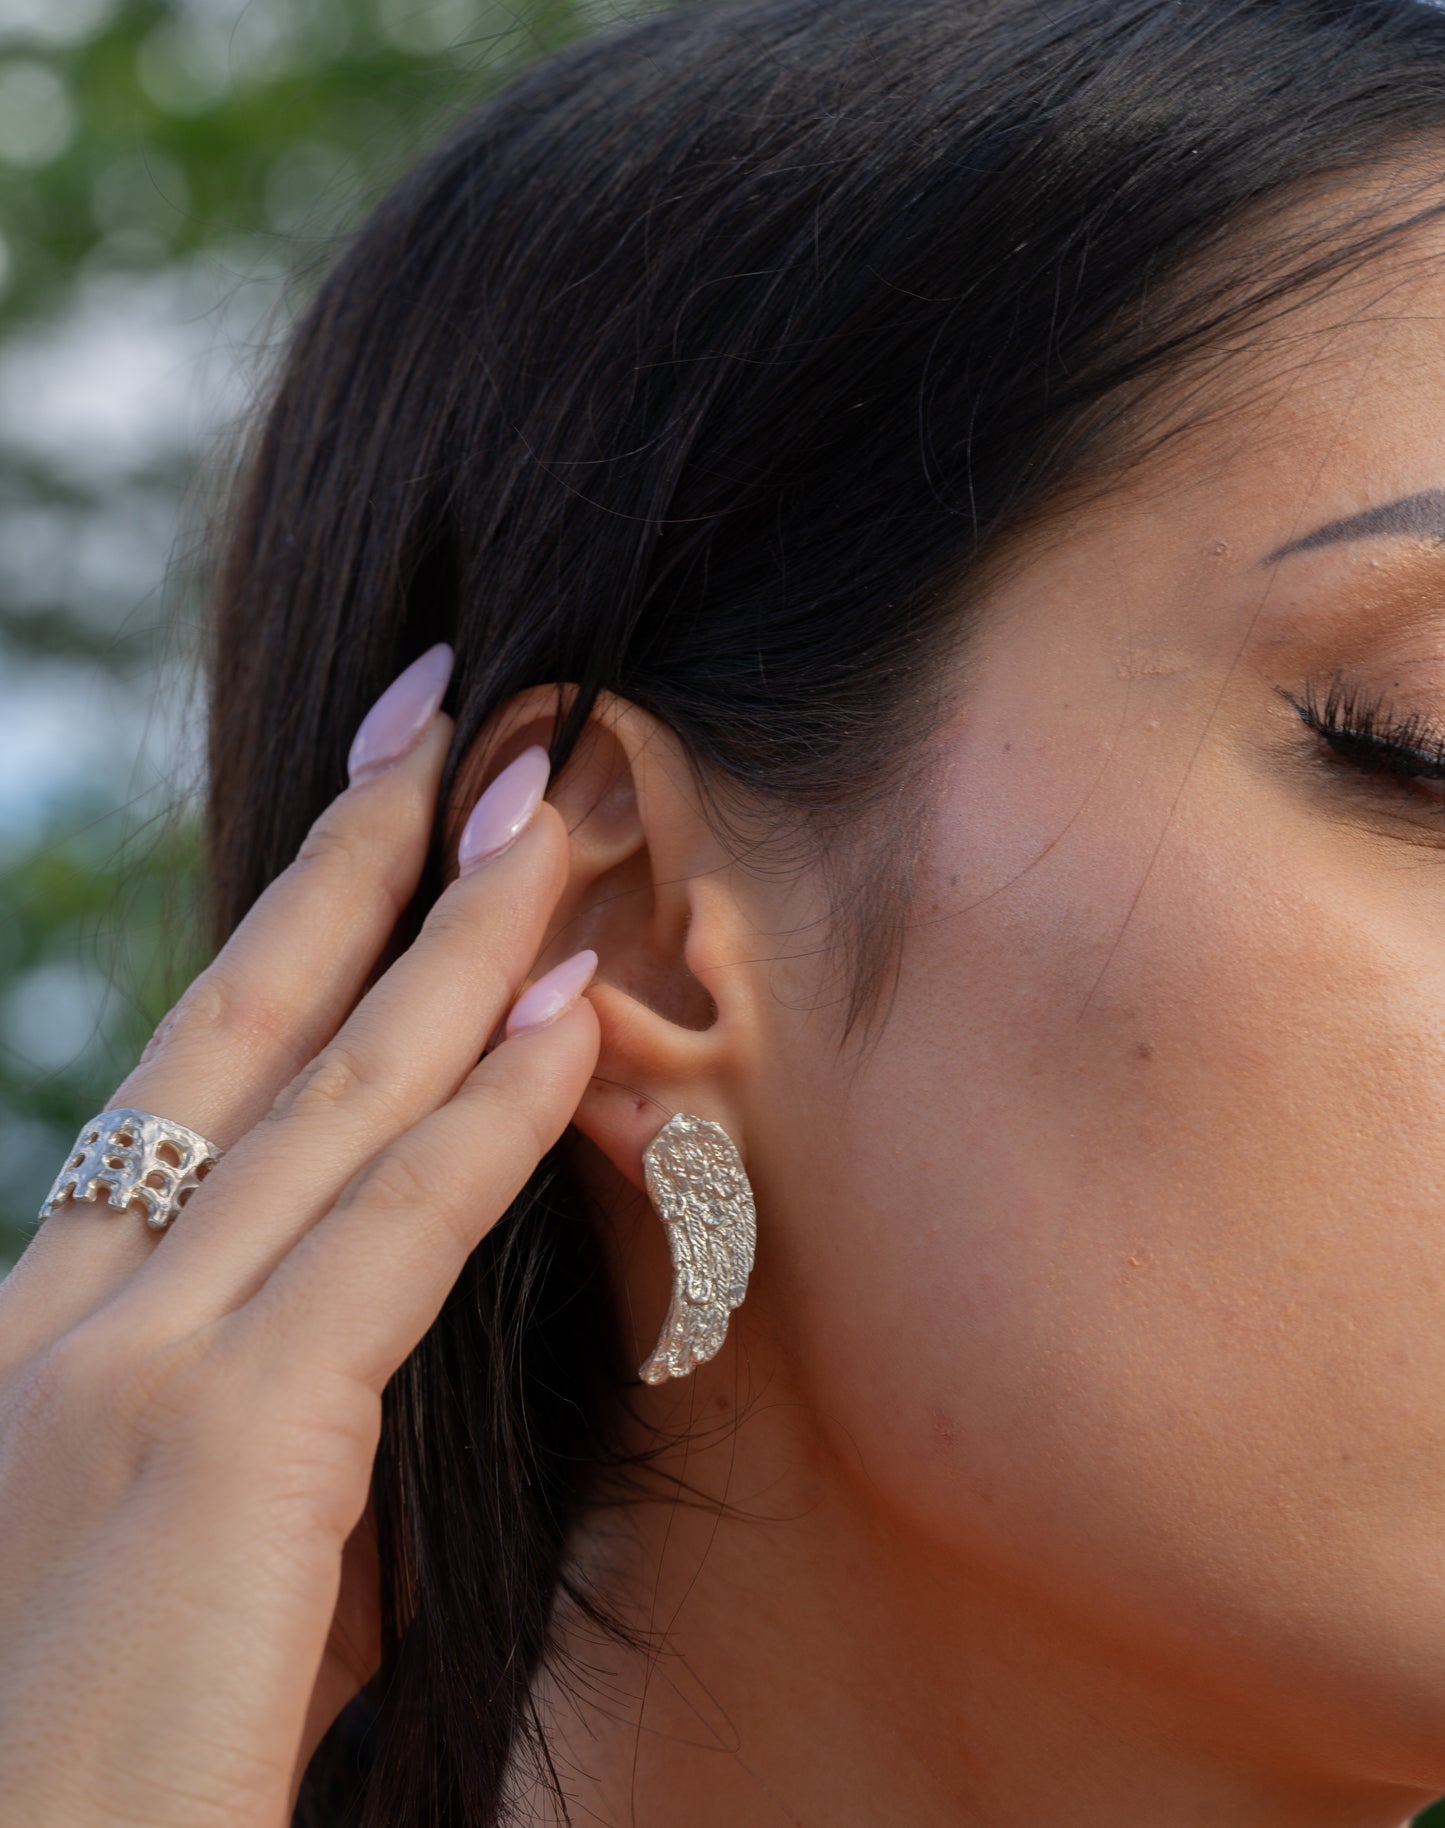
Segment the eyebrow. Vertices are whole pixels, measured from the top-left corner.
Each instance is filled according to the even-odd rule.
[[[1293,553],[1312,550],[1339,542],[1378,537],[1402,537],[1426,535],[1445,542],[1445,490],[1430,490],[1403,497],[1327,523],[1304,536],[1280,546],[1259,561],[1260,565],[1272,565]]]

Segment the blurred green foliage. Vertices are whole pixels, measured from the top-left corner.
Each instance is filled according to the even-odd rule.
[[[196,914],[196,827],[193,818],[168,818],[160,832],[120,831],[116,812],[96,807],[88,815],[74,807],[45,839],[0,868],[0,981],[5,982],[9,1028],[17,1044],[0,1051],[0,1146],[5,1150],[7,1188],[18,1180],[27,1197],[4,1214],[7,1231],[0,1244],[13,1260],[36,1227],[36,1209],[81,1122],[105,1105],[176,993],[202,965]]]
[[[10,260],[0,324],[56,310],[79,269],[100,251],[108,264],[143,267],[247,236],[287,238],[324,218],[330,231],[342,232],[455,113],[588,24],[587,9],[570,0],[501,4],[496,0],[226,0],[176,4],[139,0],[110,9],[103,0],[8,0],[0,20],[0,158],[0,219]]]
[[[0,699],[37,770],[36,805],[0,817],[0,1275],[33,1235],[37,1210],[80,1124],[104,1104],[172,999],[204,961],[194,923],[195,788],[177,762],[143,793],[129,771],[135,730],[121,731],[74,791],[54,792],[40,756],[98,744],[95,704],[74,688],[89,673],[146,704],[165,664],[186,668],[204,584],[205,548],[186,511],[266,351],[346,235],[428,143],[529,62],[571,38],[646,6],[563,0],[0,0]],[[215,423],[177,394],[174,374],[212,345],[236,373]],[[238,328],[226,310],[247,289],[258,295]],[[142,341],[158,378],[137,392]],[[114,383],[119,425],[97,418]]]

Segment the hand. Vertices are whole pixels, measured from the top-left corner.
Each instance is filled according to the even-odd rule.
[[[568,873],[568,836],[559,812],[543,801],[510,845],[443,890],[414,943],[361,995],[420,875],[452,720],[438,711],[408,755],[346,789],[318,819],[294,863],[269,886],[212,964],[190,986],[109,1104],[147,1109],[197,1128],[225,1153],[166,1232],[150,1232],[139,1212],[66,1199],[44,1222],[0,1290],[0,1823],[5,1828],[284,1828],[315,1745],[380,1662],[375,1573],[365,1513],[387,1381],[433,1321],[468,1257],[566,1127],[597,1062],[597,1014],[580,994],[544,1025],[511,1035],[478,1060],[537,955]],[[558,968],[561,995],[582,990],[594,953]]]

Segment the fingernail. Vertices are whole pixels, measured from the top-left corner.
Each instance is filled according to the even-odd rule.
[[[501,851],[521,833],[535,812],[544,795],[550,775],[549,753],[542,745],[533,745],[520,753],[489,785],[472,809],[458,841],[458,871],[462,874]]]
[[[404,669],[379,697],[358,727],[348,757],[348,774],[351,784],[392,764],[412,748],[438,710],[447,687],[454,662],[454,649],[443,641],[434,645]]]
[[[590,948],[581,950],[552,969],[526,989],[517,1000],[506,1020],[506,1037],[545,1025],[559,1016],[576,1001],[594,973],[598,960],[596,952]]]

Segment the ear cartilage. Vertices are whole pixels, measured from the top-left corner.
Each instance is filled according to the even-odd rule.
[[[737,1147],[721,1124],[680,1111],[671,1117],[642,1154],[646,1189],[666,1228],[673,1267],[673,1287],[670,1303],[656,1346],[639,1371],[640,1379],[651,1384],[686,1375],[716,1354],[724,1342],[730,1312],[743,1303],[756,1245],[756,1214],[751,1187]]]

